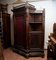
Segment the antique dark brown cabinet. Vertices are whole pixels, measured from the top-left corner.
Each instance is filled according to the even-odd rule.
[[[11,39],[10,35],[11,37],[10,32],[10,14],[6,13],[1,13],[1,18],[0,25],[1,23],[0,28],[0,33],[1,31],[0,36],[2,33],[2,43],[4,48],[12,47],[11,46]]]
[[[7,48],[11,46],[11,38],[10,35],[11,37],[10,32],[10,14],[8,14],[8,9],[7,11],[8,4],[0,4],[0,35],[2,39],[1,40],[4,48]]]
[[[24,4],[14,7],[12,11],[13,11],[14,27],[14,49],[13,50],[25,56],[25,57],[34,56],[44,56],[44,16],[45,18],[44,13],[45,10],[36,10],[36,9],[33,5],[26,3],[28,4]]]

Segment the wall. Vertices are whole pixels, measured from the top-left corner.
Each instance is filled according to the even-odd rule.
[[[42,1],[29,3],[35,6],[37,10],[39,10],[45,8],[45,37],[44,48],[47,49],[47,43],[49,39],[48,40],[48,36],[51,35],[49,34],[53,32],[53,23],[56,22],[56,1],[54,0],[52,1]],[[13,14],[11,10],[13,7],[14,6],[10,4],[8,7],[8,13],[12,14],[11,15],[11,38],[12,44],[13,46],[14,37],[13,34],[14,36],[13,29],[13,21],[12,16]],[[16,0],[11,0],[14,1]]]

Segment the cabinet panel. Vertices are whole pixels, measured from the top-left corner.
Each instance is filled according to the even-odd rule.
[[[14,35],[15,39],[15,43],[14,41],[15,45],[18,45],[22,47],[26,45],[25,44],[24,42],[26,41],[25,35],[26,37],[26,33],[24,32],[26,32],[25,28],[25,24],[23,18],[23,16],[20,16],[16,17],[16,20],[14,26],[15,24],[14,28],[15,32],[15,37]]]
[[[42,13],[31,13],[30,16],[30,22],[42,22],[43,21],[43,17]]]
[[[2,15],[2,21],[3,27],[2,25],[3,31],[3,47],[6,48],[11,47],[11,37],[10,24],[10,14],[4,13]]]
[[[30,34],[31,44],[31,48],[41,48],[43,39],[43,33],[33,32],[31,33]],[[41,42],[40,43],[40,41],[41,41]]]

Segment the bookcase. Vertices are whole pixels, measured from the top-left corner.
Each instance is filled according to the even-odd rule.
[[[30,13],[31,18],[35,18],[30,21],[29,22],[29,31],[30,39],[32,44],[31,48],[32,46],[35,50],[35,46],[37,48],[38,47],[39,48],[40,47],[41,49],[41,45],[43,49],[42,43],[43,45],[44,43],[43,44],[44,38],[44,23],[43,25],[44,21],[43,19],[44,15],[43,17],[43,11],[40,10],[38,14],[38,12]],[[34,44],[34,42],[35,42],[35,43]]]
[[[36,10],[35,6],[32,5],[27,3],[28,4],[22,4],[18,6],[14,7],[12,11],[13,11],[13,15],[14,27],[14,42],[13,51],[14,51],[26,57],[33,56],[44,56],[44,34],[45,30],[44,32],[44,27],[45,23],[44,25],[45,17],[45,10],[44,9],[42,10]]]

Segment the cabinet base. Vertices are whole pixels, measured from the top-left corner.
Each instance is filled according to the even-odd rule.
[[[44,50],[40,51],[32,51],[23,49],[19,49],[13,48],[13,51],[27,58],[32,57],[42,57],[43,59],[44,55]]]

